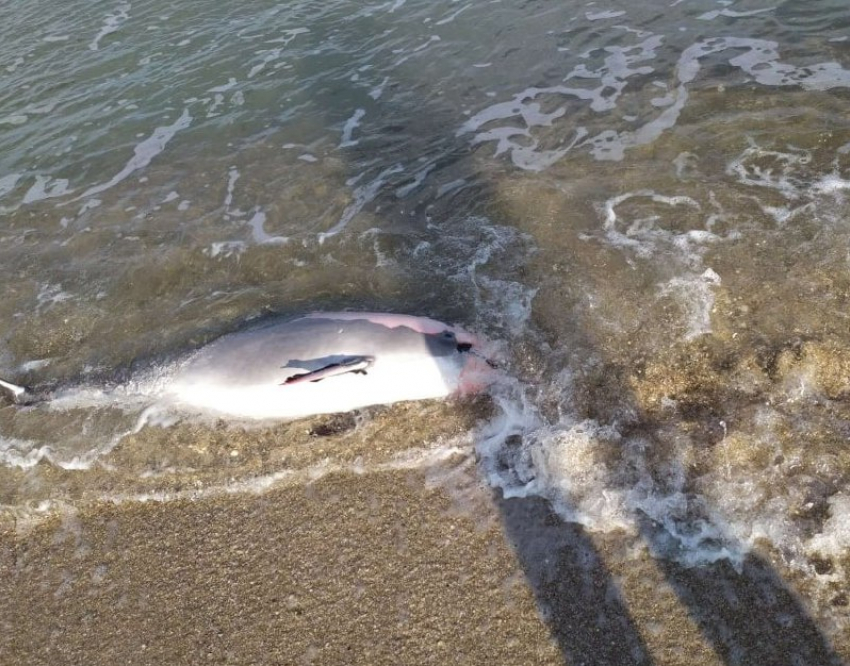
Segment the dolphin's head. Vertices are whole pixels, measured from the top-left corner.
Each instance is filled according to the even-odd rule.
[[[444,330],[433,334],[425,334],[430,353],[437,359],[448,358],[461,361],[460,369],[453,392],[462,395],[474,394],[482,391],[495,381],[497,374],[497,364],[492,360],[493,346],[478,336],[458,326],[446,326]]]

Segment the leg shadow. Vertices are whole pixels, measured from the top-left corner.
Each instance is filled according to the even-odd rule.
[[[582,525],[564,522],[553,510],[547,500],[534,497],[505,499],[498,489],[494,494],[494,500],[500,511],[506,533],[514,549],[543,616],[567,663],[573,665],[588,664],[636,666],[653,664],[649,653],[620,595],[617,584]]]
[[[657,558],[657,564],[679,599],[708,642],[728,666],[762,665],[767,666],[840,666],[845,663],[835,652],[799,600],[768,563],[756,555],[748,554],[739,573],[726,559],[706,566],[686,567],[664,557]],[[666,547],[669,538],[664,529],[643,515],[639,521],[642,535],[654,551]]]

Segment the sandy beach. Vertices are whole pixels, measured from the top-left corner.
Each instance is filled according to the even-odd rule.
[[[771,613],[765,605],[772,579],[751,562],[741,576],[730,569],[674,570],[639,554],[623,538],[591,539],[579,526],[562,523],[542,500],[501,500],[476,479],[473,465],[454,475],[454,487],[433,483],[433,474],[423,470],[356,474],[335,473],[306,485],[195,500],[110,503],[94,502],[26,527],[5,519],[0,545],[4,603],[2,664],[562,664],[838,664],[841,660],[792,596],[774,584]]]
[[[2,633],[14,642],[3,650],[3,664],[182,664],[205,663],[249,664],[456,663],[558,663],[558,651],[536,613],[533,598],[496,523],[460,515],[443,492],[415,486],[407,473],[366,476],[335,475],[310,486],[210,500],[91,505],[70,516],[48,520],[16,540],[11,529],[3,533],[4,598],[12,600],[13,630]]]

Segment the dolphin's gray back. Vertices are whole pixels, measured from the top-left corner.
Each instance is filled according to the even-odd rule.
[[[457,352],[456,341],[452,333],[427,335],[403,326],[392,328],[364,319],[340,320],[316,316],[271,324],[225,336],[203,348],[181,369],[176,379],[181,382],[226,384],[234,386],[284,382],[287,378],[304,373],[314,371],[348,357],[369,356],[381,362],[416,354],[425,354],[436,357],[446,357]]]

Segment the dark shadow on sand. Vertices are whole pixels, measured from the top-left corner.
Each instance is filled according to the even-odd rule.
[[[535,497],[504,499],[498,489],[494,494],[494,501],[499,509],[508,538],[518,557],[528,582],[532,588],[542,614],[569,665],[600,664],[611,666],[637,666],[653,664],[641,635],[621,597],[617,584],[595,546],[581,525],[564,522],[553,510],[548,501]]]
[[[667,558],[658,558],[657,563],[679,600],[699,627],[704,637],[728,666],[758,665],[783,666],[840,666],[845,663],[834,651],[826,638],[792,591],[790,591],[768,562],[751,552],[746,556],[739,573],[726,559],[710,565],[685,567]],[[664,530],[644,516],[639,520],[642,537],[654,548],[663,546],[669,538]]]

